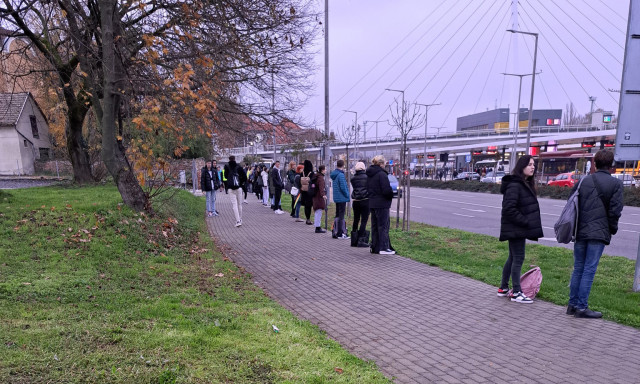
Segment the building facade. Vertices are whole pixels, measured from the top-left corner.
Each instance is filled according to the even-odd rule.
[[[509,108],[500,108],[470,115],[458,117],[456,130],[457,132],[480,131],[486,131],[500,133],[505,133],[510,131],[509,127],[515,126],[515,124],[510,124],[513,118]],[[532,127],[558,127],[561,125],[562,113],[562,109],[541,109],[537,110],[533,110],[532,123]],[[519,131],[526,131],[528,126],[529,112],[528,108],[520,108],[518,122]]]
[[[40,159],[45,160],[49,159],[51,155],[51,144],[47,120],[33,97],[30,93],[0,93],[0,175],[32,175],[35,170],[35,161]]]

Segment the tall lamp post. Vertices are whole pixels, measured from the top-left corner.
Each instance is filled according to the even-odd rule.
[[[521,31],[510,29],[506,31],[513,33],[517,33],[534,36],[535,38],[534,54],[533,63],[532,79],[531,92],[529,112],[528,125],[527,133],[526,150],[526,154],[529,154],[530,142],[530,134],[532,126],[533,102],[534,96],[534,92],[536,69],[537,56],[538,38],[539,34],[532,32]],[[518,106],[519,109],[519,103]]]
[[[434,106],[441,105],[441,103],[426,104],[416,103],[416,105],[424,106],[425,108],[425,122],[424,143],[423,161],[422,178],[425,178],[426,165],[427,153],[427,133],[428,113],[429,107]]]
[[[388,89],[387,87],[386,91],[399,92],[402,94],[402,102],[401,129],[401,135],[403,135],[404,129],[404,90]],[[404,159],[405,155],[404,136],[402,142],[401,166],[401,170],[402,176],[401,180],[403,180],[404,172]],[[400,200],[399,195],[397,200],[396,215],[396,230],[399,226]]]
[[[503,75],[508,76],[514,76],[519,77],[519,85],[518,100],[516,110],[518,117],[516,124],[514,127],[514,145],[510,164],[515,164],[517,153],[517,142],[519,130],[519,121],[520,103],[521,97],[522,81],[523,77],[527,76],[531,76],[531,74],[520,74],[506,73],[502,73]]]
[[[375,129],[376,134],[375,145],[375,151],[377,155],[378,147],[378,123],[381,122],[388,122],[388,120],[378,120],[376,121],[364,121],[364,124],[373,123],[375,123],[376,128]]]

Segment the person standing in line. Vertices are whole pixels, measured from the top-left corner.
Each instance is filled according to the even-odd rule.
[[[302,204],[301,183],[301,175],[303,171],[304,167],[303,165],[298,165],[295,170],[296,176],[295,174],[293,185],[298,191],[297,195],[293,196],[292,194],[292,199],[294,202],[293,212],[294,212],[293,216],[296,222],[303,222],[304,220],[300,218],[300,209]]]
[[[326,233],[326,230],[321,227],[322,223],[322,212],[326,209],[327,199],[324,176],[326,167],[323,165],[319,165],[317,174],[315,172],[311,182],[316,185],[316,191],[315,196],[312,197],[314,213],[314,217],[315,233]]]
[[[268,182],[270,201],[270,205],[272,210],[276,209],[274,205],[275,189],[273,183],[273,168],[275,167],[275,163],[274,162],[268,170]]]
[[[570,296],[566,315],[573,315],[578,318],[602,318],[602,313],[588,308],[588,299],[599,261],[605,246],[609,244],[612,236],[618,232],[618,223],[623,207],[623,184],[621,180],[611,177],[610,169],[613,163],[614,155],[612,151],[600,150],[594,156],[596,172],[584,179],[580,188],[580,193],[578,197],[578,216],[576,240],[574,246],[574,267],[570,284]],[[577,189],[578,183],[573,187],[572,194]]]
[[[230,155],[228,164],[224,166],[223,173],[223,180],[228,191],[231,190],[231,197],[232,207],[236,220],[235,226],[238,227],[242,225],[242,203],[243,191],[242,187],[246,182],[246,174],[243,169],[243,168],[238,165],[235,160],[235,156]]]
[[[497,295],[503,297],[508,296],[510,277],[512,284],[511,301],[525,304],[534,302],[522,292],[520,282],[521,269],[525,258],[525,245],[527,239],[536,241],[543,236],[540,212],[535,185],[535,163],[533,157],[529,155],[524,155],[518,159],[510,175],[503,176],[501,190],[503,196],[501,216],[500,241],[508,241],[509,247],[509,255],[503,267],[501,282]]]
[[[287,179],[287,183],[289,187],[288,187],[284,188],[287,189],[288,188],[288,192],[290,192],[290,187],[294,185],[295,178],[297,173],[296,172],[296,164],[293,160],[289,162],[289,167],[286,175]],[[291,211],[290,216],[294,218],[295,212],[295,197],[291,196]]]
[[[206,205],[207,217],[218,216],[216,209],[215,211],[216,191],[220,187],[220,180],[219,180],[215,165],[211,165],[215,162],[207,161],[205,167],[202,168],[201,173],[201,189],[205,192],[206,198]]]
[[[369,216],[369,201],[367,189],[367,181],[368,179],[365,170],[365,165],[362,161],[355,164],[355,175],[351,178],[352,192],[351,196],[353,200],[352,207],[353,207],[354,215],[351,237],[351,246],[364,247],[369,247],[368,235],[366,235],[366,227]],[[360,226],[358,230],[358,223],[360,223]]]
[[[269,176],[268,174],[267,167],[263,165],[261,174],[262,182],[262,190],[263,206],[268,207],[269,205],[268,203],[270,198],[269,193],[268,180]]]
[[[243,204],[248,204],[247,198],[248,194],[249,184],[250,186],[249,179],[249,169],[248,165],[244,165],[246,166],[242,168],[245,175],[245,179],[248,181],[242,186],[243,194]]]
[[[347,239],[351,238],[346,234],[346,226],[344,223],[344,219],[346,211],[346,204],[350,202],[349,189],[344,172],[344,160],[338,160],[336,164],[337,168],[331,172],[330,177],[333,183],[333,198],[336,208],[337,227],[336,238],[341,239]]]
[[[280,201],[284,184],[281,176],[279,166],[280,168],[280,162],[276,161],[272,170],[272,182],[274,189],[274,204],[272,208],[276,214],[282,214],[285,212],[280,209]]]
[[[393,190],[390,184],[387,171],[384,168],[386,162],[384,156],[378,155],[372,159],[372,165],[366,170],[367,180],[367,188],[369,199],[369,206],[371,218],[371,252],[386,255],[392,255],[396,252],[391,248],[389,236],[390,216],[389,212],[393,196]]]
[[[304,160],[303,167],[303,172],[301,175],[301,204],[305,207],[304,211],[307,225],[312,225],[311,219],[311,213],[313,206],[313,202],[312,197],[308,192],[308,187],[310,180],[314,177],[313,166],[310,160]]]

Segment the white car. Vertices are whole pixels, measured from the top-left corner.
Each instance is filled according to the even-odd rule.
[[[501,171],[496,171],[498,172],[488,172],[485,177],[483,177],[480,181],[484,183],[492,183],[501,184],[502,177],[505,176],[505,172]]]
[[[631,174],[612,174],[611,176],[616,178],[622,181],[624,187],[638,187],[638,184]]]

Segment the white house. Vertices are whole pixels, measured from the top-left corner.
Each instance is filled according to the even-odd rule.
[[[30,93],[0,93],[0,175],[29,175],[34,173],[34,164],[37,159],[49,160],[51,153],[51,147],[48,123],[43,113]]]

